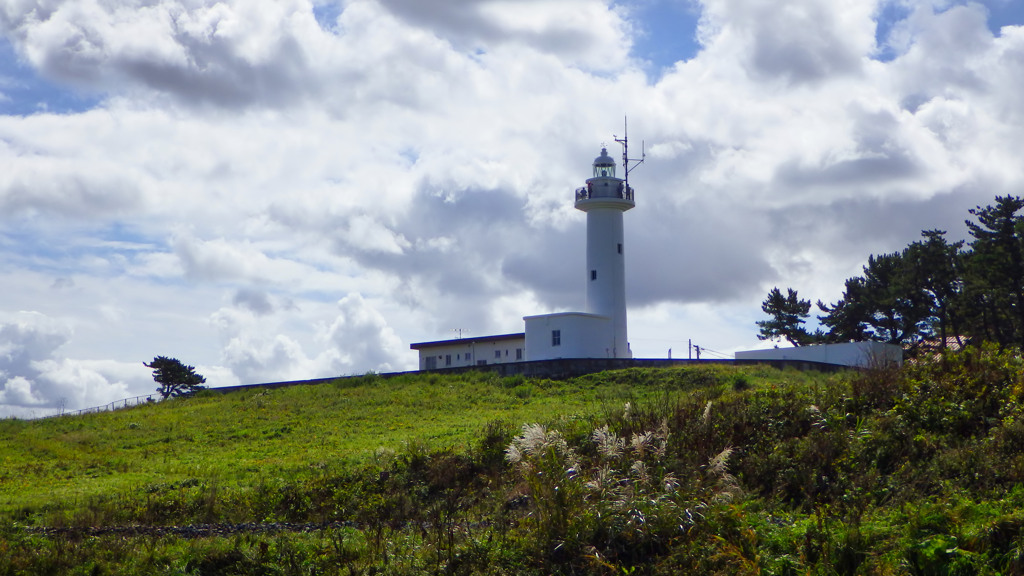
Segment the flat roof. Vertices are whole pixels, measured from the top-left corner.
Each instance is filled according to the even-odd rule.
[[[467,344],[493,342],[502,340],[525,339],[525,333],[514,333],[510,334],[465,338],[460,338],[440,341],[412,343],[409,348],[416,350],[428,348],[454,345],[457,344]]]
[[[594,318],[610,319],[610,317],[603,315],[593,313],[581,312],[555,312],[557,313],[542,314],[538,315],[526,316],[523,317],[524,321],[527,320],[542,318],[567,317],[572,316]]]

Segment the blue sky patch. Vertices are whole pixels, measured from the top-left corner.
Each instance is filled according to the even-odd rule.
[[[897,23],[905,19],[912,13],[908,6],[894,2],[887,2],[882,8],[877,20],[875,37],[877,46],[879,51],[875,58],[883,62],[888,62],[900,55],[895,48],[889,45],[889,37]]]
[[[29,115],[37,113],[73,113],[88,110],[98,105],[102,99],[99,95],[85,93],[53,83],[43,78],[30,66],[22,62],[11,44],[7,39],[0,37],[0,115]]]
[[[639,28],[633,39],[633,56],[648,61],[655,70],[660,71],[673,66],[676,62],[691,59],[699,52],[700,46],[696,38],[697,26],[700,14],[698,8],[687,0],[641,0],[629,4],[633,24]]]
[[[663,71],[679,61],[684,61],[695,57],[701,48],[696,36],[700,14],[698,5],[689,0],[636,0],[628,2],[632,21],[639,29],[633,39],[633,56],[647,61],[655,71]],[[876,57],[880,61],[890,61],[899,55],[888,43],[889,36],[895,27],[911,14],[911,8],[902,2],[890,1],[884,3],[877,22],[876,41],[880,50]],[[1003,26],[1024,25],[1024,0],[979,0],[989,13],[988,25],[993,34],[998,35]],[[965,0],[957,4],[967,4]]]
[[[59,233],[39,227],[33,218],[9,221],[5,230],[0,230],[0,245],[8,257],[5,266],[28,269],[57,276],[73,275],[83,271],[82,262],[91,258],[105,260],[116,266],[119,255],[125,262],[134,260],[138,255],[149,252],[170,250],[165,241],[149,238],[133,227],[119,222],[112,222],[103,229],[65,223]]]
[[[901,55],[889,43],[890,34],[897,25],[911,15],[912,9],[903,3],[895,1],[884,2],[878,18],[876,33],[876,43],[880,50],[875,58],[886,63]],[[988,27],[993,34],[997,36],[1001,35],[1001,28],[1005,26],[1017,26],[1024,25],[1024,3],[1020,0],[978,0],[974,2],[961,1],[950,4],[946,9],[970,3],[978,3],[985,7],[988,13],[987,22]]]
[[[980,0],[980,3],[984,5],[989,11],[988,26],[997,35],[1003,26],[1017,26],[1024,25],[1024,3],[1020,0]]]
[[[337,27],[337,19],[341,13],[341,3],[329,3],[323,4],[314,2],[313,9],[314,16],[317,22],[322,29],[329,32],[334,32]]]

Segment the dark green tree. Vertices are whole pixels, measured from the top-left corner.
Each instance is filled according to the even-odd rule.
[[[860,276],[846,279],[843,297],[837,302],[830,306],[819,300],[816,305],[826,315],[818,317],[819,322],[828,329],[824,339],[831,343],[864,341],[873,339],[873,332],[868,328],[870,315],[863,297],[866,289],[864,279]]]
[[[185,365],[177,359],[160,356],[156,356],[151,363],[142,363],[154,371],[153,378],[159,384],[157,391],[163,399],[192,394],[205,388],[202,384],[206,383],[206,378],[196,373],[194,367]]]
[[[925,301],[921,304],[928,314],[921,332],[922,339],[936,343],[938,348],[945,348],[949,338],[956,337],[963,346],[961,330],[963,325],[962,303],[963,287],[963,269],[964,255],[962,251],[963,241],[948,243],[945,238],[946,232],[941,230],[922,230],[923,241],[911,243],[903,253],[909,284],[920,288],[920,295]]]
[[[929,301],[921,286],[915,283],[912,272],[913,267],[905,251],[870,257],[864,269],[865,289],[864,293],[865,305],[869,313],[868,324],[874,335],[874,340],[915,348],[925,339],[930,315]]]
[[[966,259],[964,277],[965,311],[969,318],[968,330],[975,339],[993,341],[1003,346],[1024,346],[1024,220],[1017,214],[1024,206],[1024,200],[1014,196],[996,197],[995,206],[977,207],[969,211],[978,221],[965,221],[972,239],[970,243],[971,252]]]
[[[873,340],[905,346],[913,350],[927,339],[930,329],[931,308],[928,296],[923,288],[913,277],[914,265],[910,256],[904,251],[868,257],[863,276],[855,277],[846,281],[846,289],[841,300],[830,306],[817,302],[825,316],[818,318],[822,325],[828,327],[827,340],[837,342]]]
[[[759,340],[766,340],[784,338],[795,346],[800,346],[810,344],[816,341],[820,335],[809,333],[803,325],[808,317],[811,304],[809,300],[800,300],[797,291],[791,288],[787,288],[787,295],[783,296],[779,288],[775,287],[769,293],[767,298],[762,304],[762,310],[769,315],[770,319],[755,322],[760,328]]]
[[[949,243],[943,230],[924,230],[920,239],[899,252],[869,256],[862,275],[847,279],[842,298],[834,304],[816,303],[823,314],[817,319],[828,332],[822,335],[824,341],[835,342],[874,340],[903,346],[910,354],[933,346],[942,348],[955,339],[960,344],[992,342],[1002,347],[1014,346],[1024,348],[1024,217],[1017,215],[1024,207],[1024,199],[1013,196],[997,197],[994,205],[969,210],[974,219],[965,222],[972,239],[965,250],[963,241]],[[795,343],[804,341],[803,335],[815,342],[816,335],[807,334],[801,326],[806,315],[793,290],[787,299],[777,288],[761,306],[773,319],[760,322],[762,338],[786,337]]]

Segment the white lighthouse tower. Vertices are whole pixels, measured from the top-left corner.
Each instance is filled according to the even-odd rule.
[[[625,284],[625,255],[623,213],[634,207],[634,192],[627,181],[631,162],[635,162],[633,168],[643,162],[643,157],[635,160],[629,158],[626,137],[615,140],[623,146],[623,160],[621,178],[616,175],[616,164],[604,148],[594,162],[592,176],[586,180],[586,186],[575,191],[575,207],[587,214],[586,265],[586,308],[584,312],[564,312],[524,317],[526,360],[538,360],[565,358],[632,358],[628,341]]]
[[[586,181],[586,186],[576,191],[575,208],[587,213],[586,265],[587,269],[586,312],[610,318],[610,357],[631,358],[628,342],[625,285],[625,259],[623,213],[635,207],[633,191],[626,179],[616,177],[616,163],[608,154],[606,148],[602,148],[601,155],[593,161],[593,176]],[[624,152],[624,164],[629,162]],[[628,167],[624,166],[624,176]]]
[[[604,148],[594,162],[592,176],[575,193],[575,207],[587,214],[586,265],[586,310],[582,312],[558,312],[524,317],[525,332],[475,338],[415,343],[410,346],[420,352],[420,370],[511,362],[562,359],[632,358],[627,336],[627,314],[625,290],[625,257],[623,213],[634,207],[634,192],[628,181],[629,172],[645,160],[643,155],[638,159],[629,159],[627,137],[614,139],[623,146],[621,178],[616,176],[616,164]]]

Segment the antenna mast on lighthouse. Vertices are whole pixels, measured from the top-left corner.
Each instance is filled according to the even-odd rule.
[[[630,159],[628,156],[628,117],[624,117],[624,137],[620,139],[613,135],[614,140],[622,145],[623,149],[623,162],[624,182],[628,191],[628,177],[630,172],[644,162],[645,158],[645,141],[642,139],[642,153],[640,159]],[[628,166],[630,162],[637,162],[633,167]]]

